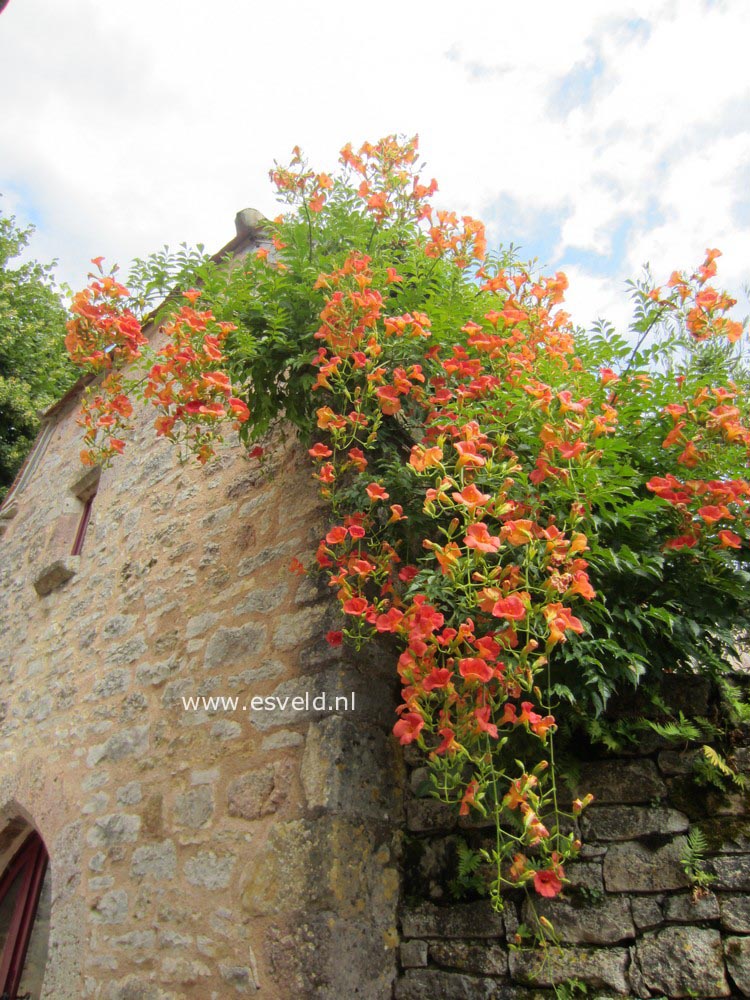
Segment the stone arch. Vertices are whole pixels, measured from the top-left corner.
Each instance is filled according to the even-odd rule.
[[[13,799],[0,810],[0,989],[11,996],[27,995],[33,1000],[41,1000],[49,949],[52,892],[49,855],[45,841],[28,811]]]

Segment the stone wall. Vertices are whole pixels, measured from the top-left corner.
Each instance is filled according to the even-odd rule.
[[[390,664],[333,650],[324,640],[335,613],[329,593],[288,571],[292,556],[310,560],[324,524],[307,455],[288,430],[265,442],[270,459],[262,466],[233,441],[208,468],[179,464],[170,443],[155,440],[147,413],[138,413],[134,443],[119,461],[101,474],[82,553],[69,555],[84,503],[76,398],[50,416],[51,432],[33,474],[4,510],[0,578],[0,834],[22,820],[40,831],[50,854],[51,898],[48,959],[42,996],[47,1000],[87,997],[108,1000],[222,999],[261,992],[271,1000],[388,996],[396,966],[397,849],[399,754],[389,735],[395,698]],[[182,698],[237,696],[236,711],[207,704],[187,711]],[[282,711],[251,710],[251,700],[265,695],[289,700]]]
[[[664,748],[659,738],[653,738],[651,754],[592,761],[581,770],[580,789],[595,794],[595,802],[580,819],[584,845],[579,861],[567,867],[570,884],[556,900],[535,899],[536,912],[552,921],[562,946],[547,953],[517,948],[519,923],[533,926],[534,916],[522,896],[509,895],[503,915],[494,913],[486,900],[453,902],[446,888],[455,860],[455,846],[459,836],[472,846],[491,845],[487,829],[449,815],[441,804],[415,795],[425,777],[418,765],[412,769],[406,808],[408,835],[405,902],[401,914],[401,972],[395,988],[396,1000],[428,1000],[439,997],[467,1000],[505,1000],[553,996],[556,985],[564,997],[750,997],[750,814],[745,793],[724,794],[695,785],[692,773],[695,750],[680,752]],[[683,867],[686,834],[698,826],[709,841],[705,870],[713,879],[705,891],[695,893]],[[741,772],[750,773],[750,750],[739,745],[732,756]],[[571,980],[578,980],[588,991],[573,991]]]

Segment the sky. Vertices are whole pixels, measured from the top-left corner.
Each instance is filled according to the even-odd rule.
[[[626,284],[648,261],[659,283],[675,269],[693,270],[709,246],[721,249],[719,281],[738,298],[737,317],[750,311],[744,286],[750,283],[750,7],[748,0],[536,0],[532,3],[391,0],[264,3],[229,0],[11,0],[0,17],[0,208],[36,228],[30,252],[39,260],[57,259],[58,279],[82,288],[94,255],[126,267],[131,259],[182,241],[216,251],[234,236],[234,215],[243,206],[278,214],[267,170],[299,144],[317,170],[334,169],[340,148],[393,133],[419,136],[426,176],[438,179],[437,205],[482,218],[493,245],[513,243],[545,272],[565,270],[570,282],[566,306],[582,327],[603,316],[624,331],[630,314]]]

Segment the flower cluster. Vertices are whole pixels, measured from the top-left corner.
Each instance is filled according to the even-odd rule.
[[[183,443],[202,465],[214,456],[216,444],[222,440],[221,424],[230,419],[236,428],[250,417],[247,405],[234,394],[229,376],[217,366],[225,361],[223,346],[227,336],[237,327],[227,322],[217,322],[210,310],[198,311],[193,306],[200,296],[199,290],[192,289],[183,293],[189,304],[183,305],[163,328],[168,343],[155,354],[157,359],[148,372],[143,395],[160,411],[154,425],[158,435]]]
[[[85,429],[81,459],[85,465],[105,465],[124,450],[133,412],[133,397],[148,400],[160,412],[154,423],[156,433],[180,444],[203,464],[211,458],[222,437],[222,425],[230,420],[236,429],[251,416],[245,403],[234,394],[229,376],[217,366],[225,361],[222,345],[235,325],[216,321],[210,310],[198,311],[193,307],[201,293],[193,288],[182,294],[187,301],[161,329],[168,341],[160,350],[154,352],[134,314],[120,303],[129,296],[128,290],[109,276],[93,277],[88,288],[74,296],[66,343],[73,362],[95,374],[105,372],[104,376],[86,391],[81,407],[79,422]],[[94,261],[101,271],[102,257]]]

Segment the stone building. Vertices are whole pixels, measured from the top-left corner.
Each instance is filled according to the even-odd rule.
[[[424,782],[419,760],[390,737],[396,695],[392,657],[387,650],[359,655],[329,647],[324,638],[337,614],[326,589],[289,572],[289,562],[312,554],[325,523],[304,448],[282,427],[265,443],[268,459],[260,464],[231,442],[207,468],[178,464],[170,443],[154,438],[149,413],[138,413],[131,453],[100,474],[80,465],[79,385],[46,414],[37,444],[0,512],[0,671],[0,992],[46,1000],[225,1000],[257,993],[268,999],[526,1000],[561,996],[700,997],[750,997],[750,824],[745,793],[697,792],[690,776],[695,749],[679,753],[655,737],[631,755],[586,765],[581,785],[598,796],[582,828],[586,844],[563,898],[544,903],[562,942],[548,957],[515,948],[519,922],[534,920],[522,898],[510,897],[503,915],[492,912],[487,901],[449,893],[459,841],[481,847],[489,831],[416,794]],[[685,863],[685,836],[698,825],[708,839],[705,890],[698,894]],[[238,235],[221,253],[243,254],[263,241],[252,212],[238,216]],[[681,685],[686,709],[708,714],[710,692],[700,685]],[[734,763],[750,773],[750,749],[737,745]]]
[[[33,833],[48,855],[37,915],[19,994],[62,1000],[77,998],[226,998],[256,993],[279,1000],[312,992],[333,997],[386,995],[396,969],[398,876],[394,863],[395,765],[399,756],[389,737],[394,696],[388,668],[332,649],[324,639],[333,611],[326,591],[288,571],[294,555],[307,560],[317,544],[322,514],[305,452],[291,433],[277,432],[262,467],[237,444],[226,445],[218,461],[205,468],[178,464],[173,447],[155,438],[148,412],[139,413],[130,454],[100,474],[80,465],[79,385],[47,413],[35,448],[0,513],[2,560],[0,608],[0,872]],[[244,253],[261,239],[243,214],[236,238],[221,252]],[[0,905],[0,933],[9,933],[14,903],[10,893]]]

